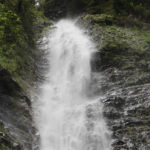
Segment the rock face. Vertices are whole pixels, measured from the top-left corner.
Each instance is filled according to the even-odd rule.
[[[150,150],[150,90],[150,73],[149,75],[150,67],[150,32],[146,30],[139,31],[132,28],[120,27],[116,22],[114,16],[103,14],[98,15],[88,15],[81,17],[79,22],[88,29],[89,33],[97,44],[98,51],[93,55],[93,59],[91,63],[93,72],[93,82],[97,85],[97,89],[94,89],[96,94],[100,94],[104,96],[101,100],[104,104],[104,116],[106,117],[109,128],[112,132],[112,138],[114,139],[113,146],[114,150]],[[0,150],[31,150],[34,137],[34,129],[32,126],[31,107],[30,100],[21,87],[12,78],[8,71],[0,67]],[[64,16],[64,11],[65,7],[59,2],[55,12],[54,8],[52,16],[56,18]],[[49,6],[47,15],[51,14],[51,10]],[[62,11],[58,12],[58,8]],[[61,9],[59,5],[61,5]]]
[[[11,76],[8,71],[0,67],[0,150],[30,150],[32,149],[32,145],[33,135],[34,130],[32,126],[31,109],[30,101],[20,86],[13,80]]]
[[[80,13],[81,13],[84,7],[84,4],[85,6],[84,0],[70,0],[72,1],[68,0],[45,0],[44,8],[44,12],[45,16],[51,19],[57,20],[58,19],[63,18],[67,16],[71,16],[71,17],[75,15],[75,16]]]
[[[104,104],[104,116],[106,117],[109,127],[112,132],[112,138],[114,139],[113,146],[114,150],[150,150],[150,90],[150,73],[149,75],[150,67],[150,44],[148,38],[150,35],[149,31],[144,31],[135,30],[131,28],[120,27],[114,24],[111,16],[103,15],[88,15],[81,18],[80,23],[88,28],[90,34],[96,42],[98,51],[93,57],[92,64],[93,73],[93,77],[96,83],[98,88],[96,92],[104,95],[104,98],[102,100]]]

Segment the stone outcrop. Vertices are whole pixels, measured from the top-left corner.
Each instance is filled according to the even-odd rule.
[[[97,43],[97,47],[98,51],[94,54],[92,62],[91,61],[93,72],[93,79],[97,85],[98,89],[95,91],[97,94],[101,93],[104,97],[100,99],[104,104],[104,115],[107,121],[109,127],[112,132],[113,144],[114,150],[150,150],[150,140],[149,142],[150,134],[150,90],[150,77],[149,73],[150,69],[150,44],[148,38],[150,34],[147,30],[141,32],[132,28],[128,28],[117,26],[111,16],[103,15],[87,15],[82,17],[81,18],[80,23],[89,30],[89,34],[93,37],[93,40]]]
[[[18,83],[13,80],[10,74],[6,69],[0,68],[0,149],[3,150],[30,150],[32,149],[32,145],[34,129],[32,126],[31,109],[31,105],[30,100],[22,89],[18,84]]]

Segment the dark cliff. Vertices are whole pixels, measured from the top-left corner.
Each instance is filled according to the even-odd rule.
[[[38,13],[34,5],[34,1],[22,0],[18,0],[10,1],[0,0],[0,150],[31,150],[34,140],[34,136],[35,128],[33,127],[33,123],[31,105],[31,99],[29,94],[31,87],[37,78],[36,72],[37,68],[36,61],[39,56],[36,47],[35,36],[36,38],[36,32],[40,32],[41,28],[42,28],[38,22],[37,24],[37,17],[40,18],[40,15],[35,13],[36,12]],[[43,22],[41,20],[41,25],[43,25]],[[36,29],[34,32],[33,28]]]
[[[149,41],[150,33],[148,29],[142,29],[130,27],[125,27],[119,26],[114,17],[110,15],[102,14],[96,15],[87,15],[82,17],[80,21],[81,24],[88,29],[89,33],[97,44],[98,51],[93,55],[93,59],[91,63],[93,71],[93,77],[97,82],[99,88],[95,93],[100,93],[104,95],[104,98],[100,100],[102,100],[104,104],[104,115],[107,120],[108,125],[112,133],[112,138],[114,139],[113,146],[114,150],[150,150],[150,145],[149,141],[150,133],[149,119],[150,113],[150,94],[149,90],[150,86],[150,77],[149,73],[150,69],[150,45]]]
[[[96,86],[100,88],[95,91],[97,95],[100,93],[104,95],[103,101],[104,105],[104,115],[107,120],[108,125],[112,133],[112,138],[114,139],[113,146],[115,150],[150,150],[150,141],[149,143],[150,133],[149,119],[150,113],[150,94],[149,90],[150,86],[150,77],[149,73],[150,69],[150,21],[149,23],[150,15],[150,4],[148,0],[141,0],[137,1],[133,0],[117,0],[97,1],[91,0],[87,1],[81,0],[78,8],[78,1],[62,1],[58,4],[64,7],[58,11],[58,5],[55,5],[58,1],[46,0],[46,3],[44,12],[47,17],[55,19],[67,16],[73,13],[82,14],[82,16],[79,20],[79,24],[88,30],[88,34],[92,37],[94,42],[96,42],[98,51],[93,56],[91,64],[93,72],[93,78],[94,82],[98,82]],[[55,14],[53,15],[48,11],[51,5],[55,10]],[[74,6],[75,10],[69,8]]]
[[[28,150],[32,149],[33,138],[35,130],[33,126],[31,106],[31,102],[29,94],[30,88],[38,78],[38,69],[37,64],[40,54],[36,47],[35,36],[39,37],[41,31],[43,30],[44,26],[50,25],[50,21],[48,21],[42,13],[42,10],[46,16],[54,20],[68,16],[75,16],[82,14],[79,20],[80,25],[88,29],[88,33],[93,39],[96,42],[98,51],[93,57],[93,59],[91,63],[93,72],[93,79],[96,80],[99,88],[94,92],[104,94],[104,99],[100,99],[104,102],[104,115],[107,120],[108,125],[113,134],[112,137],[114,140],[113,146],[115,150],[150,150],[150,94],[149,90],[150,86],[150,77],[149,73],[150,69],[150,21],[150,2],[147,0],[108,0],[104,1],[92,0],[87,1],[85,0],[46,0],[41,3],[41,7],[35,9],[35,2],[27,0],[18,0],[10,1],[0,0],[0,86],[0,150]],[[98,78],[102,76],[101,80]]]
[[[31,110],[31,104],[30,100],[19,85],[18,83],[13,80],[10,74],[7,70],[0,68],[0,149],[3,150],[10,150],[8,149],[16,150],[31,149],[32,145],[34,130],[32,123]]]

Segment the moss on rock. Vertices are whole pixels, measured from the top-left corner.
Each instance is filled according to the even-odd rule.
[[[120,25],[117,18],[114,19],[112,24],[108,25],[97,21],[97,15],[91,15],[86,15],[81,19],[85,25],[89,30],[89,34],[93,37],[94,41],[96,41],[98,51],[94,55],[92,62],[92,68],[96,73],[100,75],[104,75],[103,80],[105,81],[98,80],[101,87],[101,90],[106,97],[104,100],[105,105],[104,114],[107,119],[109,126],[113,132],[113,137],[115,140],[112,145],[114,149],[121,150],[119,149],[128,150],[143,149],[147,150],[150,149],[150,144],[149,140],[150,134],[149,120],[150,112],[149,94],[150,82],[150,43],[149,41],[150,37],[150,33],[147,27],[139,30],[139,27],[130,25],[125,27],[124,25]],[[120,107],[113,105],[113,104],[118,102],[116,97],[120,97],[120,103],[123,105]]]
[[[144,30],[144,28],[141,32],[138,28],[127,28],[118,26],[114,24],[106,25],[105,20],[106,22],[107,15],[87,15],[82,18],[83,22],[87,22],[84,24],[90,24],[86,27],[90,29],[90,33],[93,37],[97,44],[97,49],[100,49],[99,50],[96,54],[95,58],[95,62],[92,61],[94,67],[93,67],[95,71],[100,69],[104,70],[108,68],[115,68],[123,71],[123,72],[128,78],[128,84],[141,84],[150,82],[148,73],[150,70],[150,60],[149,62],[150,54],[150,44],[149,42],[150,34],[149,30]],[[112,19],[113,17],[108,16]]]
[[[94,15],[90,14],[88,15],[86,15],[83,19],[91,23],[91,24],[106,25],[112,25],[114,21],[114,17],[112,15],[104,14],[98,14]]]

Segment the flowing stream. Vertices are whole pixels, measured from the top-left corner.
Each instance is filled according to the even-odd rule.
[[[62,20],[55,24],[55,27],[46,38],[47,42],[46,46],[48,51],[47,57],[49,68],[45,76],[46,80],[41,87],[41,92],[40,97],[38,101],[38,105],[35,111],[38,111],[37,124],[40,136],[40,150],[111,150],[111,142],[110,133],[107,128],[107,126],[103,117],[103,106],[99,98],[95,96],[91,96],[92,90],[90,86],[91,84],[91,71],[90,62],[92,53],[96,51],[94,43],[90,39],[85,33],[85,32],[76,25],[75,22],[68,20]]]

